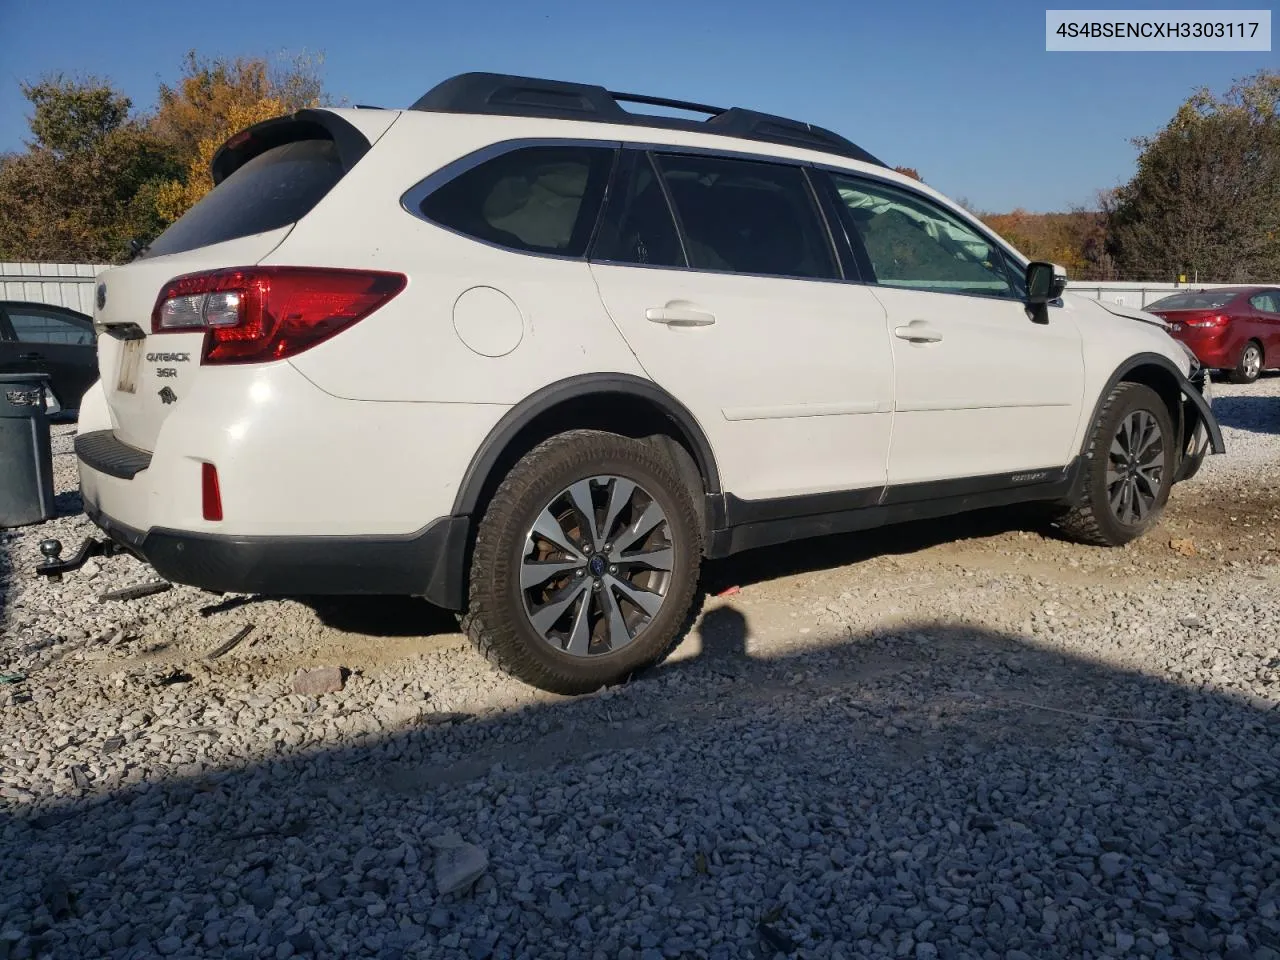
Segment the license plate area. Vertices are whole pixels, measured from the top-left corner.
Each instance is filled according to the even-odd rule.
[[[138,377],[144,340],[140,339],[131,339],[123,342],[117,380],[117,392],[136,394]]]

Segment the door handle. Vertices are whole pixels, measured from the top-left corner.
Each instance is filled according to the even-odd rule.
[[[923,321],[913,321],[909,324],[896,327],[894,333],[896,337],[915,343],[932,343],[943,340],[942,334]]]
[[[20,354],[18,359],[24,361],[37,361],[43,359],[43,355],[37,352],[30,352],[28,353]]]
[[[684,307],[665,307],[663,308],[648,308],[645,315],[648,320],[674,327],[694,327],[711,325],[715,323],[715,316],[710,313]]]

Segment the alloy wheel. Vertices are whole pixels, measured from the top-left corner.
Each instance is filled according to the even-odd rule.
[[[1249,343],[1244,349],[1241,366],[1245,376],[1252,380],[1257,378],[1261,372],[1262,360],[1261,352],[1255,344]]]
[[[1156,417],[1146,410],[1135,410],[1122,420],[1112,441],[1106,475],[1107,495],[1113,515],[1122,523],[1131,525],[1141,523],[1155,508],[1164,479],[1164,438]]]
[[[526,536],[520,563],[520,589],[528,622],[539,636],[557,650],[578,658],[613,653],[633,642],[660,611],[672,579],[673,558],[672,527],[658,501],[636,482],[616,475],[599,475],[580,480],[563,489],[540,511]]]

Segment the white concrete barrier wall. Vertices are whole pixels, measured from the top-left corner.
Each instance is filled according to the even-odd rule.
[[[1179,290],[1194,290],[1236,286],[1241,284],[1209,283],[1192,284],[1162,283],[1068,281],[1067,291],[1080,296],[1134,308],[1140,309]]]
[[[0,299],[45,303],[67,307],[89,315],[93,313],[95,288],[94,281],[98,273],[106,269],[107,265],[67,263],[24,263],[0,262]]]

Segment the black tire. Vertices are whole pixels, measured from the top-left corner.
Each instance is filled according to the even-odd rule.
[[[584,694],[619,682],[660,661],[689,629],[694,618],[702,547],[699,521],[690,491],[670,457],[657,444],[600,431],[574,430],[544,441],[519,460],[500,484],[478,527],[470,569],[469,605],[461,620],[463,630],[477,649],[499,669],[541,689],[563,694]],[[627,512],[614,522],[622,540],[625,520],[638,502],[657,504],[664,517],[656,550],[671,549],[661,603],[627,643],[614,650],[600,585],[612,600],[612,611],[625,609],[634,618],[644,619],[640,607],[618,602],[627,596],[606,585],[616,581],[583,566],[584,578],[577,570],[527,590],[521,586],[521,572],[527,567],[525,550],[534,542],[533,525],[580,481],[604,475],[636,483],[640,499],[628,501]],[[587,596],[565,609],[569,622],[576,626],[580,601],[596,604],[584,613],[583,623],[591,622],[589,644],[593,652],[575,656],[557,647],[533,625],[529,596],[561,583],[561,595],[586,583]],[[603,526],[615,484],[588,488],[603,503],[593,504],[594,526]],[[560,525],[559,533],[582,548]],[[564,515],[576,519],[582,515],[569,509]],[[551,540],[539,540],[542,549],[549,548]]]
[[[1241,354],[1236,366],[1229,374],[1229,378],[1232,383],[1246,384],[1255,382],[1263,369],[1264,359],[1263,349],[1260,343],[1254,340],[1249,340],[1241,350]]]
[[[1077,499],[1058,521],[1060,529],[1069,537],[1083,543],[1102,546],[1121,546],[1145,534],[1159,521],[1171,489],[1179,447],[1169,412],[1160,396],[1148,386],[1123,381],[1111,391],[1091,428],[1082,466],[1082,476]],[[1122,425],[1129,425],[1136,414],[1145,414],[1159,429],[1158,453],[1146,447],[1143,452],[1153,458],[1148,474],[1158,465],[1160,481],[1152,502],[1136,520],[1124,508],[1125,500],[1117,510],[1114,498],[1119,489],[1108,476],[1112,463],[1113,444],[1124,444],[1119,435]],[[1145,492],[1150,490],[1149,482],[1135,479],[1134,484]],[[1117,472],[1128,475],[1129,463],[1117,463]]]

